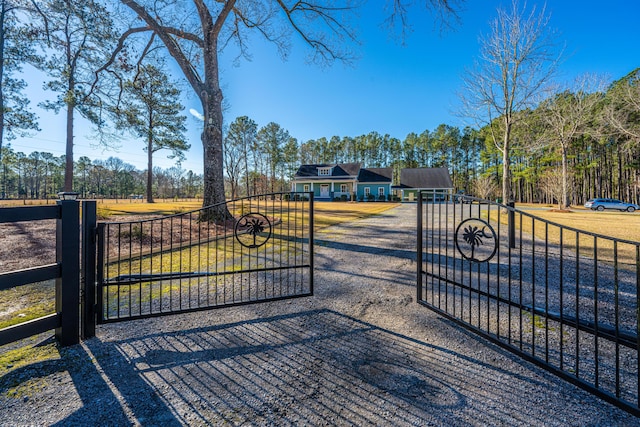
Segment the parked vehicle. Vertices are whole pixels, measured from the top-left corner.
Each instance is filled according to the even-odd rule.
[[[458,192],[458,193],[454,195],[454,201],[458,203],[473,203],[474,200],[473,197],[463,192]]]
[[[584,206],[589,209],[593,210],[602,211],[606,209],[612,209],[622,211],[633,212],[640,209],[640,205],[635,204],[631,203],[626,203],[616,199],[606,198],[595,198],[587,201]]]

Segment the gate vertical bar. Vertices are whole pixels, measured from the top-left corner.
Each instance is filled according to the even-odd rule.
[[[82,338],[88,338],[95,336],[96,316],[95,310],[96,284],[96,201],[82,201],[82,291],[83,298],[82,301]]]
[[[310,292],[312,296],[314,293],[314,193],[310,191],[309,196],[309,260],[309,266],[310,270],[309,275]]]
[[[80,278],[79,263],[80,259],[79,208],[79,203],[74,200],[62,200],[57,202],[61,213],[57,220],[56,233],[56,261],[60,266],[61,274],[56,280],[56,312],[61,314],[61,326],[56,328],[55,335],[62,346],[77,344],[79,340],[80,329],[79,325],[80,307]]]
[[[515,205],[515,202],[511,201],[507,203],[508,209],[508,234],[509,248],[516,248],[515,239],[515,213],[514,209]]]
[[[417,302],[420,302],[422,299],[423,277],[422,273],[423,245],[423,233],[422,229],[423,225],[423,195],[421,191],[418,191],[417,220],[417,252],[416,256],[417,274],[417,292],[416,294]]]
[[[97,260],[96,271],[96,299],[95,312],[97,316],[97,322],[100,323],[106,317],[103,305],[104,299],[104,279],[105,257],[105,223],[98,223],[96,229]]]

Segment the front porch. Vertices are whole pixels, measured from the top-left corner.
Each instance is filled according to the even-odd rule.
[[[291,190],[295,192],[313,192],[315,200],[321,201],[342,200],[347,201],[354,200],[353,197],[357,190],[357,183],[354,181],[346,182],[331,182],[293,182]]]

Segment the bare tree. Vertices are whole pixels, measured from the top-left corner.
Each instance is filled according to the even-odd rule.
[[[242,140],[238,141],[235,137],[229,130],[224,140],[224,165],[230,188],[230,193],[231,199],[238,199],[238,190],[240,186],[240,178],[243,171],[243,166],[246,158],[242,148]],[[234,124],[236,124],[240,118],[237,118]]]
[[[554,168],[546,171],[542,176],[540,180],[540,185],[542,189],[550,199],[555,200],[558,204],[558,209],[561,210],[568,206],[563,201],[566,196],[566,182],[573,179],[573,174],[569,173],[566,176],[564,171],[560,168]]]
[[[613,84],[607,96],[609,99],[605,114],[607,122],[618,135],[629,141],[632,145],[636,146],[640,144],[640,68],[637,68],[626,76]]]
[[[498,189],[496,182],[492,176],[484,175],[486,176],[481,176],[474,180],[473,186],[474,190],[474,195],[479,198],[484,199],[491,199],[496,193]]]
[[[520,10],[517,0],[512,0],[511,10],[498,9],[496,19],[492,22],[489,35],[480,39],[481,46],[480,57],[476,62],[473,69],[467,71],[463,78],[463,91],[461,95],[463,114],[476,120],[480,126],[488,125],[496,145],[502,155],[503,179],[502,188],[503,202],[513,201],[510,154],[512,146],[512,131],[519,118],[518,112],[534,107],[544,96],[558,65],[561,55],[555,34],[548,26],[549,19],[544,8],[539,12],[534,6],[528,14],[526,3]]]
[[[573,142],[578,138],[590,131],[596,106],[600,103],[604,96],[602,80],[594,76],[586,75],[577,78],[572,86],[559,92],[542,103],[540,107],[541,118],[545,125],[544,141],[548,144],[557,148],[561,156],[561,170],[562,194],[558,198],[560,208],[567,208],[570,204],[568,189],[568,179],[569,175],[568,164],[569,151]]]
[[[220,203],[219,208],[210,209],[203,219],[214,220],[230,218],[230,214],[221,202],[225,202],[224,187],[223,158],[222,103],[223,98],[219,74],[219,52],[231,43],[237,44],[241,56],[248,56],[248,33],[254,31],[276,45],[281,55],[286,56],[292,34],[301,38],[311,49],[313,60],[328,63],[337,60],[349,60],[353,58],[351,47],[355,44],[356,36],[351,25],[356,0],[316,0],[289,2],[281,0],[232,0],[208,2],[201,0],[171,0],[159,2],[152,0],[121,0],[122,4],[135,12],[142,25],[131,28],[122,35],[111,64],[123,48],[128,38],[143,34],[151,34],[150,42],[157,37],[173,57],[201,103],[204,120],[202,139],[204,155],[204,190],[203,205],[208,206]],[[411,0],[388,0],[393,9],[392,13],[404,27]],[[458,0],[429,0],[424,4],[435,10],[448,12]]]

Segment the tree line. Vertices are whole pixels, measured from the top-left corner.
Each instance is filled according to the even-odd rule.
[[[300,142],[275,122],[260,127],[248,117],[238,117],[224,129],[217,54],[235,43],[241,57],[246,54],[248,31],[256,31],[286,51],[291,35],[302,38],[321,63],[349,59],[348,42],[357,40],[351,29],[350,8],[327,8],[322,0],[290,4],[278,2],[274,9],[263,7],[265,0],[227,1],[209,5],[201,0],[165,4],[149,1],[121,0],[121,9],[111,2],[63,0],[0,0],[0,155],[5,195],[52,194],[56,185],[86,193],[78,179],[81,161],[73,158],[74,120],[78,114],[93,123],[99,141],[109,147],[120,139],[138,139],[148,156],[145,189],[148,201],[154,200],[153,155],[163,148],[179,161],[188,148],[178,86],[167,74],[165,59],[171,57],[202,104],[204,166],[200,190],[205,204],[218,203],[229,197],[288,189],[288,181],[300,163],[360,162],[364,167],[393,167],[396,183],[401,168],[447,166],[457,188],[484,197],[499,197],[496,187],[502,185],[502,198],[523,202],[581,203],[593,196],[638,200],[640,96],[638,70],[607,86],[579,83],[553,88],[550,84],[560,61],[552,48],[558,40],[548,31],[546,13],[526,12],[513,0],[511,13],[500,8],[489,35],[481,40],[481,61],[463,77],[466,106],[478,120],[477,126],[461,129],[443,123],[435,129],[407,135],[404,140],[374,132],[359,136],[333,136]],[[24,180],[25,161],[15,163],[5,142],[40,130],[23,90],[26,85],[21,73],[27,64],[45,72],[44,87],[52,96],[40,106],[65,115],[67,136],[62,184],[53,177],[57,166],[51,155],[40,153],[35,181]],[[410,1],[393,0],[393,16],[405,31]],[[116,179],[108,186],[93,186],[95,194],[126,194],[122,183],[137,179]],[[455,16],[456,1],[440,0],[428,3],[443,16]],[[225,209],[207,211],[215,220],[229,217]]]
[[[28,154],[13,150],[9,144],[2,148],[3,153],[0,165],[0,198],[5,199],[46,199],[57,198],[59,193],[64,189],[66,159],[64,155],[56,156],[48,152],[35,151]],[[112,156],[106,159],[91,159],[86,156],[80,156],[74,165],[74,188],[81,198],[105,198],[118,199],[134,197],[141,198],[146,193],[148,182],[147,170],[140,170],[120,159]],[[155,166],[152,175],[151,188],[154,196],[160,198],[191,198],[202,197],[202,175],[189,170],[185,170],[178,164],[165,169]]]

